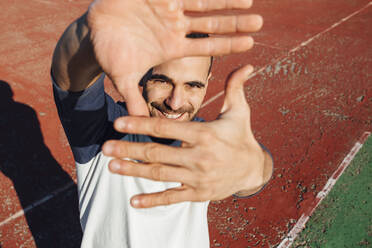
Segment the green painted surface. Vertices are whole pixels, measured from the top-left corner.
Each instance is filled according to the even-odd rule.
[[[372,247],[372,135],[368,139],[327,197],[326,197],[307,223],[305,229],[295,241],[292,247],[331,247],[337,248]]]

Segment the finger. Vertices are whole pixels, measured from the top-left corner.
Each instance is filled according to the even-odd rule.
[[[214,38],[194,39],[187,39],[185,52],[185,56],[213,56],[244,52],[252,48],[254,43],[253,38],[249,36],[238,36],[234,37]]]
[[[116,130],[124,133],[141,134],[147,135],[155,137],[185,141],[191,143],[195,142],[199,134],[198,130],[199,130],[200,123],[190,122],[182,122],[166,119],[159,118],[137,117],[123,117],[116,120],[114,124]]]
[[[120,92],[124,98],[125,99],[126,105],[129,115],[136,116],[149,116],[149,113],[147,105],[139,89],[135,88],[136,89],[122,89]]]
[[[225,92],[225,99],[224,104],[222,108],[221,113],[223,113],[235,105],[243,106],[245,104],[246,106],[246,101],[244,91],[244,87],[243,87],[245,82],[253,71],[254,69],[251,65],[247,65],[243,67],[232,73],[229,77],[227,81]]]
[[[200,11],[200,12],[216,10],[233,9],[247,9],[251,7],[253,2],[252,0],[184,0],[182,1],[184,8],[184,10],[189,11]]]
[[[111,77],[114,84],[119,93],[124,97],[129,115],[138,116],[149,116],[148,108],[146,103],[139,88],[139,83],[141,76],[136,74],[138,73],[133,73],[133,75],[130,75],[125,78],[119,78]]]
[[[217,34],[233,33],[240,32],[240,33],[247,32],[253,32],[257,31],[262,27],[263,21],[262,17],[258,15],[234,15],[230,16],[218,16],[200,17],[194,18],[196,17],[188,17],[189,22],[190,24],[189,28],[189,32],[195,32]]]
[[[161,192],[146,194],[139,195],[132,197],[131,201],[131,205],[136,208],[148,208],[157,206],[168,205],[181,202],[188,201],[194,201],[195,197],[192,188],[187,188],[184,186],[182,187],[174,188]]]
[[[192,164],[192,157],[186,149],[182,148],[169,146],[151,142],[145,143],[136,142],[118,141],[110,140],[105,143],[102,148],[103,154],[107,156],[118,158],[129,158],[146,162],[151,163],[160,163],[173,165],[186,166]]]
[[[138,177],[149,179],[156,181],[171,182],[177,182],[184,183],[190,185],[192,176],[190,170],[180,167],[155,163],[151,163],[147,164],[128,161],[120,159],[115,159],[109,162],[109,167],[112,172],[117,174],[129,176]]]

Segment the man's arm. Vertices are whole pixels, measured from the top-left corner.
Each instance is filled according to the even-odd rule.
[[[102,72],[102,71],[95,57],[92,43],[90,37],[90,32],[86,22],[87,12],[85,14],[72,23],[64,32],[57,44],[53,55],[51,71],[54,80],[59,87],[63,90],[74,92],[82,91],[91,85]]]
[[[86,21],[87,13],[86,13],[69,25],[61,37],[57,44],[53,55],[51,72],[54,83],[53,88],[54,97],[60,120],[74,155],[75,161],[81,164],[88,162],[99,152],[103,142],[108,139],[113,138],[116,134],[112,124],[117,117],[128,115],[126,109],[122,106],[114,102],[112,98],[105,93],[104,88],[102,71],[96,59],[92,43],[90,37],[90,32]]]

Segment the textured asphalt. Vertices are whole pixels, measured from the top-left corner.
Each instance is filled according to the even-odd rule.
[[[251,199],[239,200],[231,198],[211,203],[208,214],[210,231],[211,247],[272,247],[279,244],[330,177],[361,135],[372,128],[372,31],[371,27],[372,7],[370,0],[271,0],[261,1],[257,0],[250,12],[262,14],[265,21],[264,28],[254,36],[256,43],[255,48],[247,53],[216,58],[205,105],[199,114],[207,120],[215,120],[222,104],[225,79],[229,72],[241,65],[249,63],[255,66],[257,72],[245,85],[246,96],[252,110],[252,125],[256,138],[271,150],[275,161],[274,178],[263,192]],[[79,247],[81,232],[79,224],[74,162],[65,136],[58,119],[52,96],[49,72],[52,53],[57,40],[67,25],[84,12],[90,1],[44,0],[5,0],[0,2],[1,13],[0,18],[0,93],[0,248],[37,247]],[[118,98],[111,84],[106,81],[106,92]]]

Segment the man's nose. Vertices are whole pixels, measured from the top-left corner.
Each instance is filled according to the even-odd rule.
[[[171,94],[166,100],[166,104],[174,111],[176,111],[181,108],[186,104],[186,94],[181,88],[177,87],[175,88],[174,88]]]

